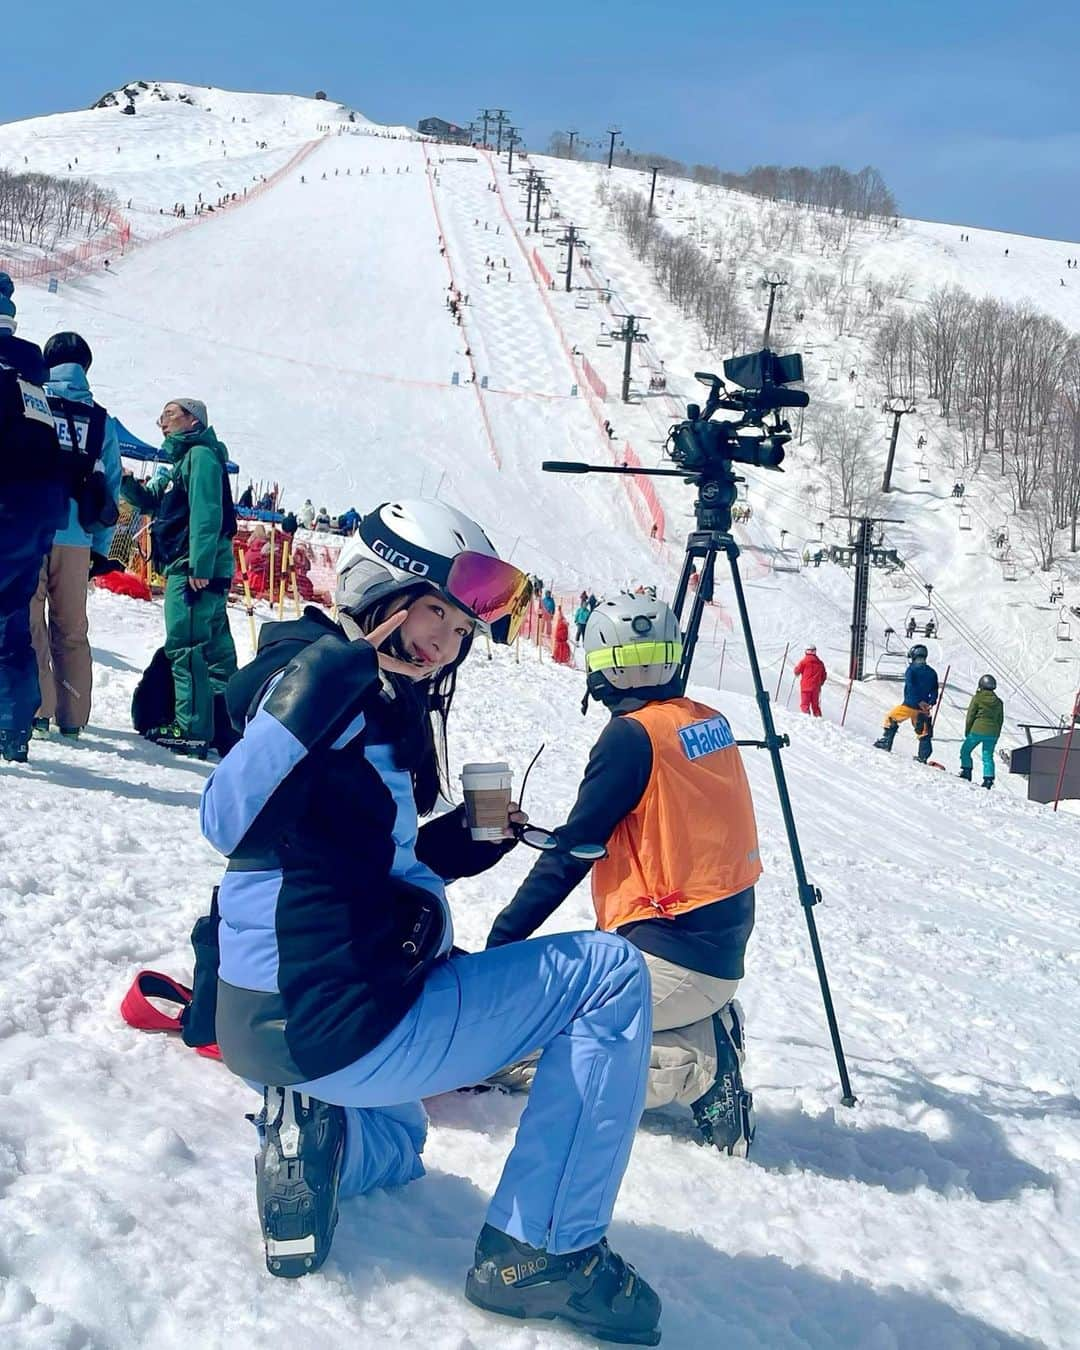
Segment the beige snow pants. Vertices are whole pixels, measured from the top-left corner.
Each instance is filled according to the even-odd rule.
[[[84,728],[89,720],[92,689],[92,659],[88,638],[87,599],[90,546],[57,545],[46,555],[42,565],[37,591],[31,603],[30,616],[31,635],[37,661],[41,700],[37,716],[55,719],[60,726],[67,728]]]
[[[735,996],[740,981],[714,977],[682,967],[643,951],[652,982],[653,1019],[654,1031],[648,1074],[645,1109],[654,1109],[675,1103],[688,1106],[700,1098],[715,1082],[717,1070],[716,1044],[712,1016]],[[489,1080],[499,1086],[526,1092],[532,1085],[538,1053],[506,1068]]]

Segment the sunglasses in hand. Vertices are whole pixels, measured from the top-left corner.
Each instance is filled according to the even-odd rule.
[[[547,852],[556,851],[566,853],[577,860],[595,862],[607,857],[606,845],[598,843],[585,843],[569,845],[559,840],[555,833],[542,827],[510,821],[509,828],[514,838],[531,848]],[[522,806],[528,776],[544,748],[543,742],[530,762],[523,778],[519,798],[518,809]]]

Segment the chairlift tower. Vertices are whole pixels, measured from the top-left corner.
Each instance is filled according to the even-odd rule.
[[[905,523],[898,518],[864,517],[859,520],[854,546],[855,579],[851,631],[851,643],[849,663],[849,679],[861,681],[865,676],[865,655],[871,569],[873,550],[873,528],[875,524]]]
[[[582,242],[580,231],[572,222],[566,226],[566,234],[556,242],[567,247],[568,251],[565,289],[568,293],[571,289],[575,246]],[[537,207],[537,222],[539,218],[539,211]]]
[[[887,493],[891,491],[891,477],[898,438],[900,423],[903,416],[912,413],[916,410],[916,405],[911,400],[895,397],[887,399],[883,407],[883,411],[890,413],[894,418],[886,465],[882,485],[882,492]]]
[[[640,330],[637,326],[640,322],[647,320],[649,316],[629,314],[613,316],[622,321],[622,327],[612,330],[611,336],[614,340],[624,342],[625,348],[621,394],[622,402],[630,403],[629,395],[632,352],[635,343],[648,341],[648,335]]]
[[[615,138],[621,134],[621,130],[616,128],[609,128],[606,133],[609,137],[609,149],[607,163],[608,170],[612,169],[615,143]]]
[[[782,277],[778,272],[773,271],[766,274],[762,279],[761,284],[769,288],[769,296],[767,314],[762,343],[763,348],[768,348],[769,344],[776,292],[779,288],[788,284],[787,280]]]
[[[647,216],[651,219],[654,214],[654,202],[659,166],[650,166],[651,178],[651,183]]]

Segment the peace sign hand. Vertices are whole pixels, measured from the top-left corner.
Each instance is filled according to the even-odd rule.
[[[420,680],[436,672],[439,667],[435,664],[428,664],[403,660],[378,650],[391,634],[401,627],[407,616],[408,610],[401,610],[379,624],[360,639],[366,641],[376,649],[379,667],[388,672],[398,674],[413,680]]]

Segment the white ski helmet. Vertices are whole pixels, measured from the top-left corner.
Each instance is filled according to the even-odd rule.
[[[625,692],[668,685],[677,673],[682,654],[682,636],[677,618],[668,604],[645,595],[621,595],[615,599],[602,602],[589,617],[584,634],[585,658],[588,688],[598,700],[611,689]]]
[[[481,630],[489,633],[496,642],[512,641],[527,607],[532,587],[522,572],[499,559],[495,548],[479,524],[451,506],[435,500],[407,499],[384,503],[361,519],[357,532],[342,548],[338,561],[337,605],[355,616],[380,599],[412,589],[435,589],[474,616]]]

